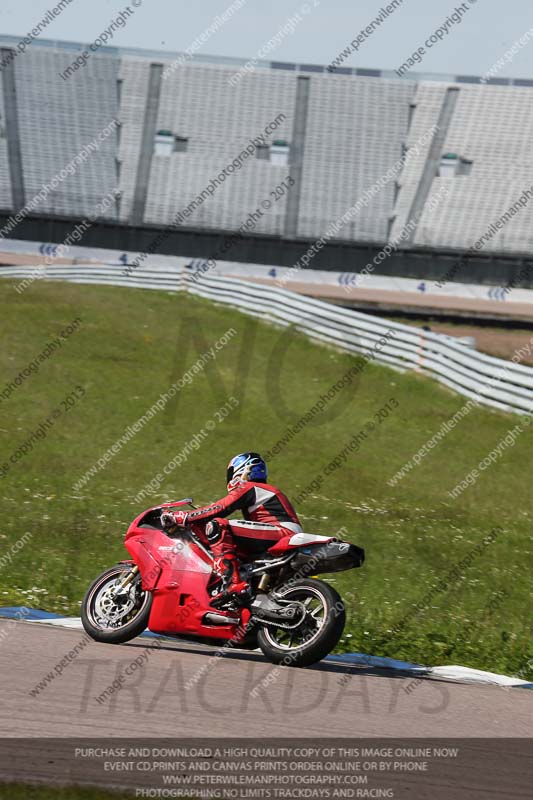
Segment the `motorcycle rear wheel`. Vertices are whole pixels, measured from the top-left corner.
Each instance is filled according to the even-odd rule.
[[[302,624],[292,631],[265,625],[258,630],[258,644],[266,658],[273,663],[299,667],[305,667],[318,662],[330,653],[340,640],[345,626],[345,608],[339,593],[328,584],[318,579],[297,580],[290,586],[277,588],[272,594],[285,600],[301,602],[309,609]]]
[[[140,575],[136,575],[129,585],[126,593],[117,597],[115,592],[132,567],[119,564],[108,569],[95,579],[88,589],[81,606],[81,618],[84,629],[94,640],[102,643],[119,644],[129,641],[138,636],[147,628],[152,604],[152,593],[142,591]]]

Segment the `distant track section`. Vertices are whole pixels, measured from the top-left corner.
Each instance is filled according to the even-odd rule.
[[[56,280],[174,291],[186,291],[213,301],[230,305],[246,313],[272,321],[284,326],[294,325],[310,338],[321,341],[399,370],[413,370],[425,374],[457,392],[483,405],[524,415],[533,413],[533,368],[476,352],[451,337],[360,313],[304,296],[285,289],[207,273],[192,273],[190,268],[178,270],[175,266],[149,266],[124,275],[124,267],[113,264],[77,264],[69,266],[49,266],[37,276],[33,267],[7,267],[0,270],[0,276],[20,279],[21,283],[41,279]]]

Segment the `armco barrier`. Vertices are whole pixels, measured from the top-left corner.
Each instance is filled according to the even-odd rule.
[[[38,278],[172,291],[186,290],[195,295],[235,307],[241,311],[285,326],[292,325],[310,337],[336,346],[344,350],[371,355],[377,361],[400,370],[413,370],[428,375],[461,394],[487,406],[523,414],[533,413],[533,368],[478,353],[449,337],[402,324],[389,321],[293,293],[288,290],[232,278],[206,275],[195,281],[188,271],[165,266],[153,266],[137,269],[128,276],[124,275],[124,267],[119,265],[79,264],[48,266],[38,273]],[[36,275],[36,267],[1,267],[0,276],[24,280]]]

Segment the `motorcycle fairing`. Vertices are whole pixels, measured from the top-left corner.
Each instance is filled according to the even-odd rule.
[[[146,528],[138,527],[134,523],[130,528],[126,538],[125,545],[140,570],[143,589],[153,592],[153,600],[148,627],[153,632],[164,634],[185,634],[203,637],[229,639],[235,636],[236,628],[235,623],[212,625],[204,622],[205,614],[216,611],[210,605],[208,585],[212,575],[212,557],[205,549],[185,535],[177,539],[169,537],[162,531],[150,526],[149,534]],[[238,617],[243,625],[248,621],[250,613],[243,609],[238,612],[216,612],[219,616]],[[142,523],[145,513],[134,522]]]
[[[324,544],[328,542],[333,541],[335,537],[331,537],[302,533],[297,533],[282,538],[267,550],[268,552],[275,555],[279,555],[288,551],[304,546],[309,546],[315,544]]]

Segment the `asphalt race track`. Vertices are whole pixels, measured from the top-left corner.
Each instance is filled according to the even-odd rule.
[[[361,667],[345,667],[325,663],[303,670],[273,667],[257,652],[233,652],[217,658],[217,649],[178,641],[158,647],[153,640],[139,639],[122,646],[91,643],[35,697],[30,692],[84,636],[83,632],[32,623],[0,621],[0,633],[6,624],[10,628],[0,647],[0,737],[182,736],[335,737],[530,737],[532,731],[533,691],[514,688],[454,684],[428,679],[417,679],[409,692],[404,691],[414,678]],[[97,698],[143,653],[142,666],[123,682],[121,689],[98,702]]]
[[[221,657],[216,647],[145,638],[120,646],[96,644],[81,631],[34,623],[0,620],[0,782],[79,784],[130,789],[137,796],[191,796],[185,786],[175,794],[154,794],[154,780],[163,780],[150,760],[147,772],[130,771],[110,774],[99,757],[77,758],[75,746],[117,747],[134,741],[153,752],[164,745],[209,746],[287,746],[298,755],[297,746],[314,744],[320,747],[362,745],[366,739],[374,747],[449,745],[460,745],[458,757],[431,760],[429,773],[407,774],[396,770],[370,773],[372,779],[388,786],[385,794],[363,788],[341,796],[408,798],[412,800],[450,800],[521,799],[530,797],[533,768],[531,729],[533,694],[530,690],[449,683],[360,667],[346,667],[324,662],[306,670],[273,667],[257,652],[232,651]],[[246,788],[213,797],[336,797],[334,787],[327,796],[315,788],[298,787],[295,794],[269,789],[262,794],[249,794]],[[296,767],[290,766],[262,778],[273,782],[287,780]],[[178,769],[183,782],[195,767],[190,760]],[[232,768],[232,780],[251,781],[239,766]],[[347,780],[358,780],[359,770],[348,764]],[[56,668],[69,652],[75,656],[64,668]],[[319,763],[317,778],[330,780]],[[108,691],[114,681],[119,690]]]

